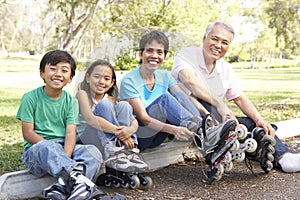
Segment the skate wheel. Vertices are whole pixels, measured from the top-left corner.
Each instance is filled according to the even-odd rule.
[[[226,173],[232,170],[233,168],[233,162],[229,162],[229,163],[224,164],[224,172],[226,172]]]
[[[122,185],[119,183],[113,183],[113,186],[116,188],[118,188]]]
[[[239,162],[243,161],[245,158],[245,153],[243,152],[236,152],[238,153],[234,153],[232,156],[234,161]]]
[[[110,181],[106,180],[105,179],[104,184],[106,187],[111,187],[112,183]]]
[[[240,147],[240,144],[238,140],[236,140],[233,144],[231,148],[230,149],[231,152],[238,151]]]
[[[248,133],[247,127],[245,125],[241,124],[240,124],[236,127],[236,131],[238,135],[238,139],[241,140],[245,139],[247,137]]]
[[[271,161],[267,160],[265,164],[266,164],[266,169],[264,169],[266,173],[270,172],[273,168],[273,165]]]
[[[222,176],[222,175],[224,172],[224,168],[223,164],[220,163],[217,167],[218,170],[217,171],[216,176]]]
[[[151,178],[148,176],[143,177],[144,180],[141,182],[140,183],[140,188],[143,189],[148,189],[152,187],[153,186],[153,182]]]
[[[131,181],[130,186],[132,189],[136,189],[140,187],[140,181],[138,177],[139,176],[134,175],[132,176],[131,177]]]
[[[272,136],[268,135],[265,134],[262,139],[264,141],[268,141],[273,147],[276,143],[276,142],[274,138]]]
[[[274,157],[271,152],[268,152],[266,155],[268,160],[272,162],[274,161]]]
[[[246,152],[250,153],[254,152],[257,148],[257,143],[253,138],[249,138],[245,140],[245,144],[246,144],[248,148],[247,147]]]
[[[227,163],[231,162],[232,160],[232,156],[230,152],[228,151],[227,151],[222,160],[222,163],[226,164]]]
[[[276,153],[275,152],[275,150],[273,146],[272,145],[268,145],[268,147],[267,147],[269,152],[272,154]]]
[[[216,179],[214,180],[219,181],[222,177],[222,175],[220,175],[214,178]]]

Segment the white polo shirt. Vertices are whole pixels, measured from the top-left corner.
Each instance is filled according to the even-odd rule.
[[[243,92],[238,83],[235,72],[233,71],[228,62],[227,62],[222,59],[216,60],[216,65],[213,71],[209,73],[205,65],[204,57],[202,48],[196,47],[189,47],[184,49],[179,52],[178,56],[175,57],[174,62],[172,69],[172,76],[176,79],[180,86],[186,93],[190,95],[192,93],[179,81],[178,77],[181,70],[186,69],[190,69],[194,71],[195,75],[203,80],[210,91],[213,95],[219,99],[223,99],[224,97],[229,101],[234,99],[238,97],[243,94]]]

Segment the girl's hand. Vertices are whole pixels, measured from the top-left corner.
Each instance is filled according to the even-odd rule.
[[[130,130],[130,127],[122,126],[120,126],[116,128],[116,130],[115,135],[122,141],[127,139],[131,137],[131,134],[129,130]]]
[[[129,138],[125,140],[121,140],[127,148],[133,149],[135,146],[134,142],[133,142],[132,138],[129,137]]]

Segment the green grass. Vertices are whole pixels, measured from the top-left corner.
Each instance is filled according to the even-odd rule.
[[[37,83],[32,83],[30,74],[39,80],[39,71],[38,73],[39,60],[34,58],[24,59],[9,57],[11,58],[0,58],[0,151],[0,175],[4,173],[20,170],[25,168],[21,161],[23,149],[23,142],[20,123],[15,117],[22,95],[26,92],[36,87]],[[278,121],[291,119],[300,117],[300,69],[299,62],[294,62],[297,63],[291,67],[264,69],[262,68],[253,70],[244,68],[245,69],[233,67],[237,73],[246,94],[254,103],[264,118],[268,121]],[[240,111],[230,102],[230,107],[237,115],[241,115]]]

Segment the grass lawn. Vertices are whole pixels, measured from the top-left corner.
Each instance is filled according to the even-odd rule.
[[[26,92],[43,84],[42,80],[39,77],[39,70],[38,72],[40,58],[31,57],[29,58],[19,58],[13,57],[9,58],[0,58],[0,151],[0,173],[1,174],[26,168],[21,162],[21,158],[23,150],[23,142],[20,123],[15,117],[22,95]],[[296,67],[268,69],[234,69],[237,73],[245,92],[248,96],[255,104],[263,116],[268,121],[278,121],[291,119],[300,117],[300,65],[299,61]],[[242,114],[230,102],[230,108],[234,110],[238,116]]]

